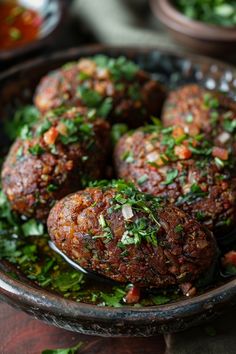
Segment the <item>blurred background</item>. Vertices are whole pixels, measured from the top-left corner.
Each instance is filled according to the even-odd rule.
[[[214,0],[80,0],[21,0],[17,1],[0,0],[0,69],[2,70],[18,62],[47,53],[72,47],[96,43],[111,45],[140,46],[156,46],[167,49],[192,52],[221,58],[234,63],[236,59],[236,1]]]

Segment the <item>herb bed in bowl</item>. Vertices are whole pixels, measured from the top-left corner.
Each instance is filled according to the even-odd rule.
[[[198,0],[194,1],[176,0],[178,1],[166,0],[150,0],[150,4],[154,14],[165,27],[173,38],[182,45],[198,54],[202,54],[220,57],[233,57],[236,40],[235,13],[235,1],[229,2],[213,0],[209,1],[204,1]]]
[[[62,327],[83,333],[106,335],[137,335],[148,336],[158,333],[181,330],[213,318],[236,301],[236,286],[234,278],[223,278],[219,274],[215,275],[214,282],[209,285],[209,279],[202,279],[203,284],[199,284],[199,291],[196,297],[186,299],[175,289],[144,292],[142,299],[139,303],[132,306],[126,304],[122,301],[127,290],[126,285],[114,286],[97,283],[71,268],[57,255],[49,249],[47,232],[45,226],[34,219],[21,219],[10,211],[5,196],[1,194],[0,202],[1,222],[0,255],[0,297],[9,303],[41,319]],[[236,76],[234,69],[229,66],[216,62],[212,65],[208,59],[199,57],[184,57],[178,54],[149,49],[134,49],[94,47],[70,50],[66,53],[43,57],[23,66],[14,68],[0,77],[1,87],[1,110],[2,124],[7,134],[1,130],[3,157],[10,140],[14,138],[22,123],[22,112],[27,125],[37,117],[37,112],[31,105],[35,86],[40,78],[49,71],[67,62],[72,61],[84,56],[90,56],[100,53],[113,57],[124,55],[133,60],[170,88],[175,88],[185,83],[196,82],[208,88],[212,88],[212,84],[219,89],[226,88],[234,98],[236,91],[234,84]],[[175,175],[171,174],[168,181],[169,184]],[[235,268],[229,270],[234,274]]]

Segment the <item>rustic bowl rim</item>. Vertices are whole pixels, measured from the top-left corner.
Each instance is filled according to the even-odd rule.
[[[9,60],[11,60],[24,55],[37,49],[48,43],[57,32],[64,21],[65,12],[66,8],[64,0],[54,0],[57,2],[58,6],[58,18],[57,22],[52,30],[46,35],[40,38],[37,38],[31,42],[25,44],[21,46],[11,49],[0,50],[0,61]]]
[[[165,25],[176,31],[189,36],[196,38],[214,41],[216,42],[223,41],[227,42],[236,41],[236,26],[227,27],[211,24],[206,23],[201,21],[195,20],[189,18],[183,14],[174,6],[170,0],[149,0],[151,8],[158,19]]]
[[[42,288],[37,288],[13,278],[0,268],[0,294],[5,300],[10,299],[9,303],[19,306],[24,304],[24,308],[29,307],[51,313],[66,319],[100,320],[105,322],[134,324],[149,324],[153,321],[161,324],[165,324],[169,321],[184,319],[195,316],[199,316],[209,309],[212,311],[226,307],[231,305],[231,301],[236,299],[236,278],[226,283],[197,296],[168,304],[146,307],[135,307],[129,306],[117,308],[111,307],[102,307],[95,305],[77,302],[72,300],[66,299],[61,296],[48,291]],[[0,81],[6,80],[24,69],[33,68],[38,66],[46,61],[52,62],[63,59],[67,61],[74,56],[93,55],[99,52],[112,51],[113,55],[122,51],[136,54],[147,53],[154,51],[158,51],[161,53],[197,61],[202,60],[210,65],[216,64],[220,67],[234,71],[236,70],[234,66],[226,64],[221,61],[198,55],[181,53],[181,50],[164,50],[155,46],[143,48],[137,47],[123,47],[111,46],[93,45],[77,48],[71,48],[63,51],[50,54],[46,54],[39,58],[34,59],[30,62],[22,63],[8,70],[0,75]]]

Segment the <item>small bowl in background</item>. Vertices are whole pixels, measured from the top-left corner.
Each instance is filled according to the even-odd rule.
[[[183,46],[191,50],[200,54],[222,57],[232,56],[236,50],[236,27],[226,27],[214,25],[190,19],[176,9],[170,0],[149,0],[151,8],[154,14],[158,19],[166,28],[172,37]]]
[[[64,0],[36,0],[32,1],[26,0],[21,0],[18,4],[35,11],[39,14],[42,20],[42,24],[40,26],[39,34],[37,38],[31,42],[28,43],[21,46],[10,49],[6,49],[0,50],[0,63],[12,60],[36,50],[44,46],[49,44],[54,38],[60,27],[65,17],[65,13],[66,7]]]

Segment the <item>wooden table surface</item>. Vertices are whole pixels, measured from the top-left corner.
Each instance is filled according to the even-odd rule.
[[[0,303],[0,354],[40,354],[44,349],[61,348],[71,347],[81,341],[84,343],[79,353],[84,354],[164,354],[165,350],[165,342],[162,336],[150,338],[106,338],[91,336],[87,336],[60,329],[42,322],[20,311],[16,310],[4,303]]]

